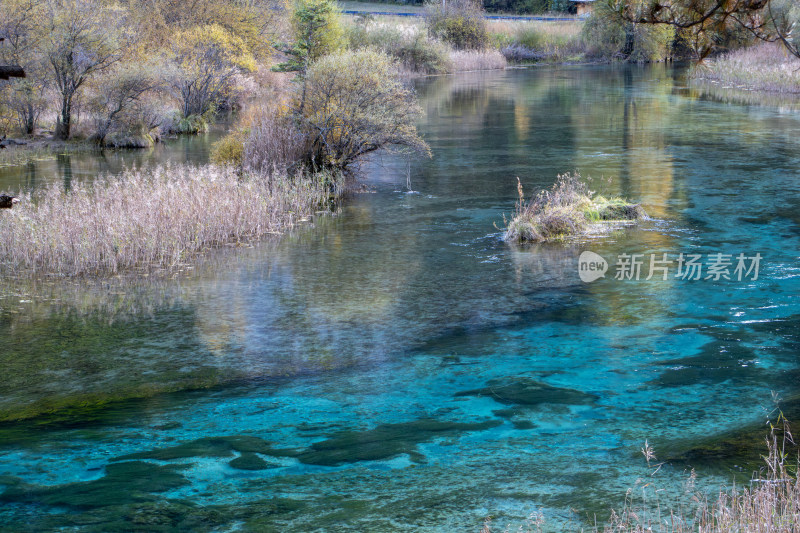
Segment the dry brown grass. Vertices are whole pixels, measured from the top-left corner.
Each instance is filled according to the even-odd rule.
[[[66,192],[60,184],[54,184],[33,194],[19,194],[21,201],[14,209],[0,212],[0,274],[7,276],[57,276],[109,275],[128,269],[172,268],[183,263],[207,248],[232,243],[238,243],[281,232],[325,203],[328,194],[321,178],[302,175],[248,173],[242,177],[229,167],[174,165],[141,170],[129,170],[118,176],[103,177],[92,183],[78,183]]]
[[[788,450],[794,443],[789,426],[781,414],[778,420],[778,427],[772,427],[766,442],[767,454],[764,458],[765,465],[753,477],[748,487],[734,487],[720,491],[714,501],[709,502],[703,494],[698,493],[691,496],[695,506],[693,516],[685,517],[683,513],[675,510],[661,512],[656,500],[648,503],[644,495],[640,501],[633,501],[630,490],[622,511],[612,513],[611,518],[602,531],[606,533],[642,533],[647,532],[670,533],[797,533],[800,529],[800,483],[797,476],[799,463],[797,458],[790,455]],[[642,483],[650,489],[650,495],[655,496],[657,491],[651,478]],[[694,473],[688,486],[693,487]],[[647,444],[645,450],[653,451]]]
[[[453,50],[450,55],[453,72],[503,69],[507,67],[507,62],[504,56],[497,50],[490,49],[477,51],[476,50],[466,51]]]
[[[774,43],[762,43],[752,47],[735,51],[705,62],[695,68],[690,76],[696,80],[718,84],[728,88],[792,94],[800,93],[800,59],[788,54],[782,45]]]
[[[518,178],[518,193],[519,197],[514,214],[506,229],[505,240],[513,242],[541,242],[562,240],[585,231],[590,224],[605,221],[639,220],[648,217],[642,207],[620,198],[606,198],[591,191],[578,173],[558,175],[555,185],[548,190],[542,191],[526,202],[521,184]]]

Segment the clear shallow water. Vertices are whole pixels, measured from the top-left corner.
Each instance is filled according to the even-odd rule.
[[[727,104],[696,98],[673,72],[659,68],[572,67],[471,74],[423,80],[418,87],[428,114],[421,128],[436,157],[411,163],[408,192],[405,160],[388,156],[365,169],[375,193],[355,196],[337,213],[274,243],[214,253],[194,270],[171,279],[129,284],[116,281],[27,289],[3,286],[0,308],[0,361],[4,370],[0,400],[0,481],[5,486],[0,517],[9,528],[39,530],[69,525],[96,530],[396,531],[477,531],[488,514],[496,527],[517,527],[531,512],[543,511],[550,531],[577,530],[621,504],[627,489],[649,471],[639,450],[647,438],[665,464],[655,479],[677,497],[692,465],[710,490],[748,472],[743,451],[719,438],[762,424],[774,390],[797,412],[798,298],[800,115],[792,111]],[[594,178],[596,190],[641,199],[654,221],[579,243],[518,249],[504,244],[496,227],[513,208],[518,175],[528,193],[552,183],[556,173],[575,169]],[[762,254],[758,281],[613,280],[613,264],[618,253]],[[588,248],[613,262],[611,275],[590,284],[579,281],[576,257]]]
[[[169,138],[149,149],[135,150],[124,149],[116,150],[96,150],[56,153],[38,156],[22,165],[0,165],[0,192],[15,192],[23,190],[32,190],[53,182],[61,182],[68,189],[73,180],[90,180],[102,174],[116,174],[127,168],[166,163],[185,163],[204,164],[208,162],[211,146],[224,135],[226,120],[207,133]]]

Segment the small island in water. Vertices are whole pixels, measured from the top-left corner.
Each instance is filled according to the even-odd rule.
[[[509,242],[523,243],[560,241],[572,236],[583,234],[594,225],[599,223],[628,222],[646,219],[647,214],[640,204],[636,204],[619,197],[606,198],[591,191],[578,173],[567,173],[558,176],[556,183],[548,190],[541,191],[529,201],[525,200],[522,186],[518,178],[518,192],[519,196],[514,215],[507,224],[504,239]]]

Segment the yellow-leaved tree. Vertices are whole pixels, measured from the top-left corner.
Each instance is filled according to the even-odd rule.
[[[229,91],[233,77],[239,72],[252,71],[256,68],[256,62],[245,40],[218,24],[209,24],[195,27],[176,33],[172,43],[172,52],[174,68],[170,83],[175,95],[181,103],[183,117],[201,116],[208,112],[212,112]]]

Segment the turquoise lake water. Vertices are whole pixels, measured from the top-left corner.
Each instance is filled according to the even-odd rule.
[[[82,531],[478,531],[490,515],[494,531],[515,530],[532,514],[543,513],[545,531],[580,531],[622,505],[627,490],[643,478],[659,487],[663,504],[687,503],[685,484],[693,467],[698,488],[710,492],[751,475],[753,453],[730,439],[763,427],[777,394],[789,416],[798,411],[800,312],[800,114],[795,108],[748,106],[711,99],[688,87],[679,70],[657,67],[580,66],[466,74],[420,80],[417,87],[427,116],[419,127],[435,156],[425,162],[387,154],[362,169],[373,192],[347,198],[334,216],[322,216],[278,241],[212,252],[192,270],[146,280],[0,285],[0,530],[46,531],[69,527]],[[516,248],[501,241],[503,217],[513,211],[518,176],[527,194],[553,183],[557,173],[578,170],[598,192],[641,200],[652,220],[569,243]],[[677,278],[677,261],[666,278],[647,278],[651,253],[673,260],[699,254],[705,270],[699,280]],[[578,256],[589,249],[609,261],[607,276],[587,284],[578,277]],[[625,255],[642,254],[641,279],[615,279],[616,262]],[[0,181],[8,190],[64,178],[38,170],[33,184],[6,169]],[[704,279],[715,254],[730,255],[729,279]],[[736,280],[738,254],[761,257],[759,270]],[[654,477],[640,450],[647,439],[663,466]]]

